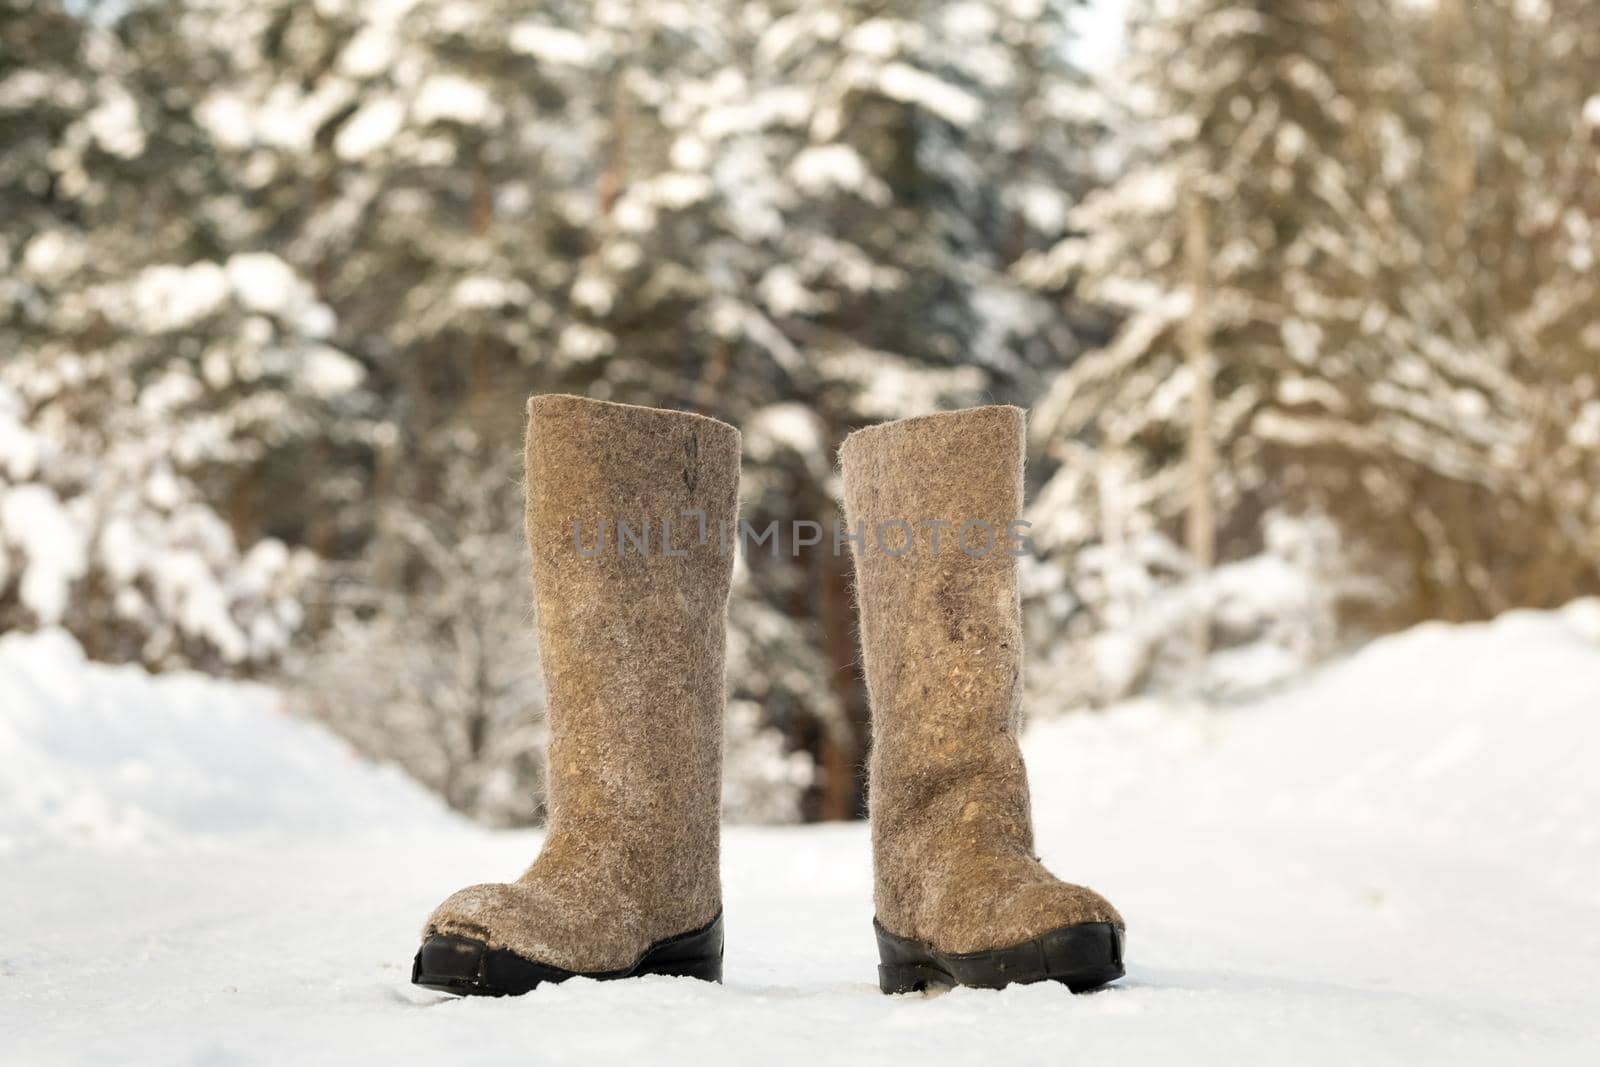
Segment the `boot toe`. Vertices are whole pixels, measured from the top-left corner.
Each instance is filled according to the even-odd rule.
[[[1022,934],[1017,940],[1024,940],[1066,927],[1095,923],[1109,924],[1119,929],[1125,929],[1124,920],[1113,905],[1102,896],[1089,888],[1052,879],[1021,886],[996,908],[999,924]]]
[[[506,948],[491,948],[481,940],[454,935],[433,934],[426,937],[414,960],[411,981],[418,986],[463,996],[519,996],[547,983],[557,983],[574,976],[575,972],[525,959]]]
[[[506,947],[510,931],[504,930],[506,917],[525,913],[528,904],[518,886],[492,883],[469,886],[454,893],[441,903],[428,918],[423,931],[424,938],[436,935],[461,937],[477,940],[494,947]]]
[[[1099,923],[1124,930],[1123,919],[1111,903],[1091,889],[1058,880],[1033,863],[1026,870],[991,870],[990,877],[944,882],[929,919],[922,924],[933,943],[946,952],[960,954],[992,950],[1016,945],[1068,928]]]
[[[1110,902],[1090,889],[1059,881],[1040,869],[1011,872],[1014,877],[970,880],[940,896],[941,918],[934,921],[929,941],[894,934],[877,924],[881,987],[885,993],[901,993],[945,984],[989,988],[1048,980],[1062,982],[1075,992],[1096,989],[1123,976],[1124,921]]]
[[[543,879],[511,883],[479,884],[457,891],[437,907],[424,926],[423,940],[439,936],[462,938],[481,943],[489,950],[505,949],[524,960],[575,973],[605,972],[628,966],[650,939],[637,930],[629,909],[623,907],[621,918],[598,909],[592,899],[586,899],[581,886],[569,887]]]
[[[552,899],[537,886],[520,883],[492,883],[469,886],[451,895],[434,910],[423,929],[423,941],[438,937],[464,939],[481,944],[489,951],[504,949],[525,960],[573,972],[608,969],[617,962],[599,954],[593,930],[586,934],[577,918],[584,912]]]

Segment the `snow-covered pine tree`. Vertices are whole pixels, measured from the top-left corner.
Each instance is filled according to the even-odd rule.
[[[740,569],[733,611],[750,638],[730,648],[735,703],[753,755],[746,799],[769,777],[794,798],[811,773],[772,744],[771,725],[828,763],[828,786],[804,810],[842,815],[853,811],[866,708],[855,672],[847,558],[790,549],[789,520],[833,518],[832,450],[859,423],[992,399],[1025,401],[1078,339],[1058,304],[1012,281],[1010,262],[1061,237],[1095,119],[1063,45],[1070,3],[1033,0],[876,4],[509,3],[504,0],[316,0],[146,0],[102,21],[132,57],[116,80],[147,111],[164,172],[147,204],[121,201],[128,225],[102,232],[142,269],[136,244],[180,292],[206,292],[212,272],[287,279],[306,334],[301,347],[269,313],[248,328],[296,373],[257,391],[304,390],[300,347],[344,374],[338,419],[312,420],[329,436],[278,434],[269,452],[188,471],[195,501],[217,503],[240,539],[272,531],[351,565],[368,591],[398,603],[457,603],[451,584],[468,578],[435,564],[414,532],[478,505],[468,470],[492,470],[521,425],[520,395],[550,389],[704,410],[747,430],[747,518],[786,531],[777,558],[762,549]],[[317,623],[377,619],[337,581],[314,607]],[[300,448],[311,448],[329,498],[282,491]],[[377,667],[420,636],[375,633],[365,647]],[[189,408],[162,412],[179,425],[230,392],[210,385]],[[183,328],[207,336],[230,328],[230,303]],[[461,649],[435,628],[434,662],[453,662]],[[160,241],[131,241],[140,221],[161,224]],[[514,558],[515,526],[489,558]],[[211,359],[215,380],[245,383]],[[168,344],[172,330],[137,325]]]
[[[375,418],[363,438],[375,475],[341,527],[352,580],[323,585],[319,613],[336,624],[343,661],[315,655],[305,665],[309,696],[329,680],[348,701],[461,738],[488,737],[471,722],[512,723],[508,708],[537,706],[536,672],[489,700],[469,684],[477,675],[452,670],[476,648],[433,604],[508,623],[510,605],[526,600],[526,580],[498,580],[508,603],[484,604],[480,572],[448,564],[448,516],[481,513],[486,495],[519,496],[511,478],[482,483],[473,471],[498,471],[518,450],[526,394],[560,389],[624,401],[714,409],[716,382],[695,389],[718,357],[674,288],[705,286],[680,263],[701,233],[691,216],[697,177],[669,161],[658,109],[683,79],[705,76],[723,27],[679,4],[521,4],[492,0],[240,4],[232,0],[174,0],[202,57],[201,112],[232,169],[250,180],[241,200],[259,235],[307,274],[339,316],[339,340],[367,364]],[[461,742],[431,761],[395,735],[392,754],[467,809],[497,820],[531,818],[539,786],[517,747]],[[792,817],[809,775],[786,758],[769,725],[744,712],[783,705],[760,685],[730,723],[730,804],[766,818]],[[499,529],[473,535],[473,554],[507,569],[520,551],[520,520],[508,511]],[[774,675],[792,685],[802,672],[779,670],[767,657],[793,654],[763,641],[731,673],[753,685]],[[385,732],[360,708],[348,713],[351,736],[378,752]],[[638,222],[657,202],[686,216],[671,231]],[[415,665],[398,692],[388,685],[385,665],[407,656]],[[748,367],[744,377],[767,389],[772,378]],[[803,699],[828,691],[819,671]],[[388,609],[402,605],[411,622],[401,624]]]
[[[1161,551],[1173,583],[1202,563],[1208,524],[1224,562],[1256,552],[1268,509],[1332,517],[1361,578],[1356,589],[1384,591],[1380,626],[1429,617],[1474,618],[1517,604],[1550,604],[1594,585],[1596,556],[1583,517],[1590,496],[1577,486],[1592,460],[1573,437],[1594,364],[1574,324],[1595,301],[1588,281],[1569,269],[1593,239],[1570,190],[1581,171],[1581,79],[1554,77],[1564,55],[1583,50],[1549,31],[1544,5],[1444,3],[1423,8],[1317,2],[1243,6],[1196,0],[1151,0],[1135,25],[1130,171],[1075,215],[1086,233],[1026,262],[1020,272],[1038,285],[1091,298],[1123,319],[1116,340],[1065,372],[1041,407],[1035,442],[1061,463],[1036,507],[1045,546],[1058,554],[1086,544],[1139,546],[1188,520],[1189,558]],[[1091,605],[1073,625],[1088,633],[1104,626]],[[1215,505],[1215,523],[1192,521],[1204,503]],[[1555,328],[1536,338],[1530,321],[1547,321]]]
[[[1550,4],[1448,3],[1395,10],[1383,39],[1368,39],[1358,54],[1385,65],[1349,94],[1362,118],[1348,152],[1359,175],[1371,283],[1334,303],[1318,325],[1315,374],[1323,398],[1304,417],[1257,423],[1262,434],[1288,452],[1298,493],[1316,496],[1334,515],[1392,595],[1380,623],[1403,624],[1423,618],[1479,618],[1516,606],[1549,606],[1596,587],[1600,575],[1586,480],[1595,454],[1570,435],[1592,381],[1595,353],[1582,336],[1600,293],[1583,265],[1593,257],[1595,235],[1582,207],[1585,77],[1571,73],[1594,47],[1594,20],[1572,10],[1561,23]]]
[[[1600,336],[1593,330],[1600,289],[1593,267],[1600,250],[1595,211],[1595,147],[1583,115],[1600,49],[1600,25],[1591,6],[1562,3],[1448,3],[1410,15],[1420,85],[1405,119],[1417,147],[1408,156],[1397,227],[1421,254],[1390,296],[1389,317],[1418,340],[1369,377],[1368,394],[1384,425],[1378,430],[1398,472],[1374,521],[1398,528],[1409,551],[1408,586],[1399,622],[1420,617],[1476,618],[1515,606],[1550,606],[1600,586],[1600,542],[1595,538],[1593,480],[1598,443],[1583,428],[1600,366]]]
[[[327,343],[332,316],[290,268],[270,253],[230,251],[225,212],[211,198],[227,185],[182,102],[150,83],[121,38],[98,21],[78,21],[57,4],[44,2],[7,19],[6,31],[40,43],[5,53],[51,61],[6,77],[19,120],[4,122],[7,164],[20,169],[17,242],[6,258],[6,360],[0,366],[0,416],[8,443],[0,486],[7,565],[0,569],[0,612],[4,625],[65,624],[97,657],[234,670],[256,669],[280,656],[300,619],[295,594],[307,561],[268,536],[274,526],[250,513],[253,488],[271,495],[295,450],[312,447],[336,406],[360,384],[360,367]],[[31,83],[57,104],[34,109],[27,99]]]
[[[1033,508],[1036,543],[1065,575],[1084,546],[1128,557],[1119,564],[1095,556],[1098,571],[1146,568],[1155,585],[1179,581],[1195,567],[1244,558],[1261,550],[1263,515],[1290,502],[1289,461],[1261,429],[1264,420],[1297,421],[1318,400],[1319,344],[1375,272],[1359,173],[1346,152],[1359,114],[1350,92],[1385,63],[1363,43],[1382,33],[1382,4],[1353,9],[1316,0],[1241,4],[1216,0],[1150,0],[1134,7],[1130,59],[1113,94],[1128,103],[1118,122],[1123,173],[1107,188],[1092,194],[1072,215],[1075,234],[1018,264],[1017,275],[1041,289],[1089,301],[1119,323],[1111,340],[1061,373],[1037,408],[1031,438],[1050,474]],[[1087,636],[1115,623],[1116,608],[1082,599],[1068,629]],[[1046,567],[1037,572],[1039,598],[1070,612],[1073,598]],[[1210,625],[1195,633],[1181,626],[1162,640],[1190,644],[1237,640]],[[1114,672],[1130,678],[1145,676],[1143,668]],[[1169,545],[1151,555],[1152,538]]]
[[[828,529],[836,518],[831,454],[847,431],[866,422],[998,399],[1026,400],[1047,367],[1078,343],[1057,309],[1009,278],[1006,267],[1017,254],[1060,236],[1067,206],[1085,183],[1082,162],[1092,127],[1081,80],[1066,60],[1067,15],[1073,5],[1019,1],[953,4],[770,3],[732,5],[698,32],[708,56],[673,93],[657,88],[637,107],[671,136],[643,143],[664,149],[664,176],[631,185],[616,202],[617,239],[645,250],[642,257],[595,256],[597,273],[615,260],[634,265],[625,285],[603,277],[601,291],[624,294],[635,328],[624,343],[649,345],[648,322],[689,323],[710,357],[683,386],[689,398],[745,426],[746,514],[757,526],[804,517]],[[865,746],[865,704],[855,669],[846,558],[833,556],[831,544],[794,556],[785,541],[777,557],[751,557],[747,579],[772,624],[818,657],[827,689],[761,694],[762,703],[809,741],[827,769],[821,812],[847,815],[860,798],[842,787]],[[682,343],[670,325],[657,343],[664,352]],[[661,189],[682,190],[677,204],[662,198]],[[653,300],[669,315],[643,312]]]
[[[528,555],[521,535],[520,456],[512,449],[483,463],[462,453],[447,472],[453,492],[430,507],[395,506],[388,523],[421,577],[409,586],[375,580],[372,558],[323,566],[321,577],[327,591],[320,601],[333,609],[325,631],[294,668],[305,708],[374,759],[395,762],[455,807],[493,825],[526,825],[542,815],[545,734],[539,660],[528,593]]]

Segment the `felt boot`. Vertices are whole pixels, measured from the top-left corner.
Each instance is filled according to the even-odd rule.
[[[538,858],[516,882],[467,887],[445,900],[427,921],[413,970],[416,984],[467,994],[513,995],[576,975],[601,978],[667,973],[720,981],[722,956],[719,831],[726,608],[733,558],[717,531],[736,522],[741,435],[732,426],[699,415],[551,395],[531,399],[526,447],[528,540],[548,711],[548,833]]]
[[[1059,881],[1035,857],[1027,782],[1018,742],[1022,649],[1016,555],[1026,530],[1011,525],[1022,513],[1025,415],[1015,407],[993,406],[897,421],[851,433],[841,449],[846,517],[852,535],[862,643],[873,725],[869,792],[881,985],[886,994],[952,984],[992,987],[1054,978],[1075,990],[1095,988],[1122,975],[1123,921],[1112,905],[1091,890]]]

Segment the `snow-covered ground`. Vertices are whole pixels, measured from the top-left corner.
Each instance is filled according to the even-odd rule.
[[[283,714],[267,690],[86,665],[60,634],[0,638],[0,1063],[917,1063],[1574,1063],[1600,1061],[1600,603],[1548,615],[1517,614],[1480,627],[1429,626],[1379,642],[1291,690],[1242,710],[1202,713],[1147,704],[1041,724],[1027,738],[1043,856],[1060,872],[1105,890],[1130,919],[1129,977],[1105,992],[1074,998],[1055,985],[886,999],[875,988],[866,827],[730,828],[726,836],[727,982],[721,986],[658,978],[607,984],[578,981],[510,1001],[456,1000],[412,988],[406,979],[418,924],[435,900],[464,882],[513,875],[537,849],[537,834],[489,834],[455,820],[414,787]]]

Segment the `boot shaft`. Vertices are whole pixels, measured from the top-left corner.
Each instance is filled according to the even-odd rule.
[[[721,772],[725,623],[733,556],[718,539],[719,525],[736,522],[740,440],[734,427],[698,415],[559,396],[539,396],[530,400],[527,442],[527,521],[537,625],[549,708],[549,807],[552,844],[564,838],[605,847],[614,857],[627,858],[630,877],[655,881],[654,893],[715,892]]]
[[[1016,737],[1020,712],[1022,641],[1015,547],[1023,496],[1024,417],[1016,407],[988,407],[888,423],[851,434],[841,451],[847,524],[861,539],[854,547],[862,646],[873,720],[870,800],[879,920],[892,929],[913,930],[929,884],[928,869],[955,854],[978,866],[1000,855],[1032,855],[1032,835],[1026,778]]]

